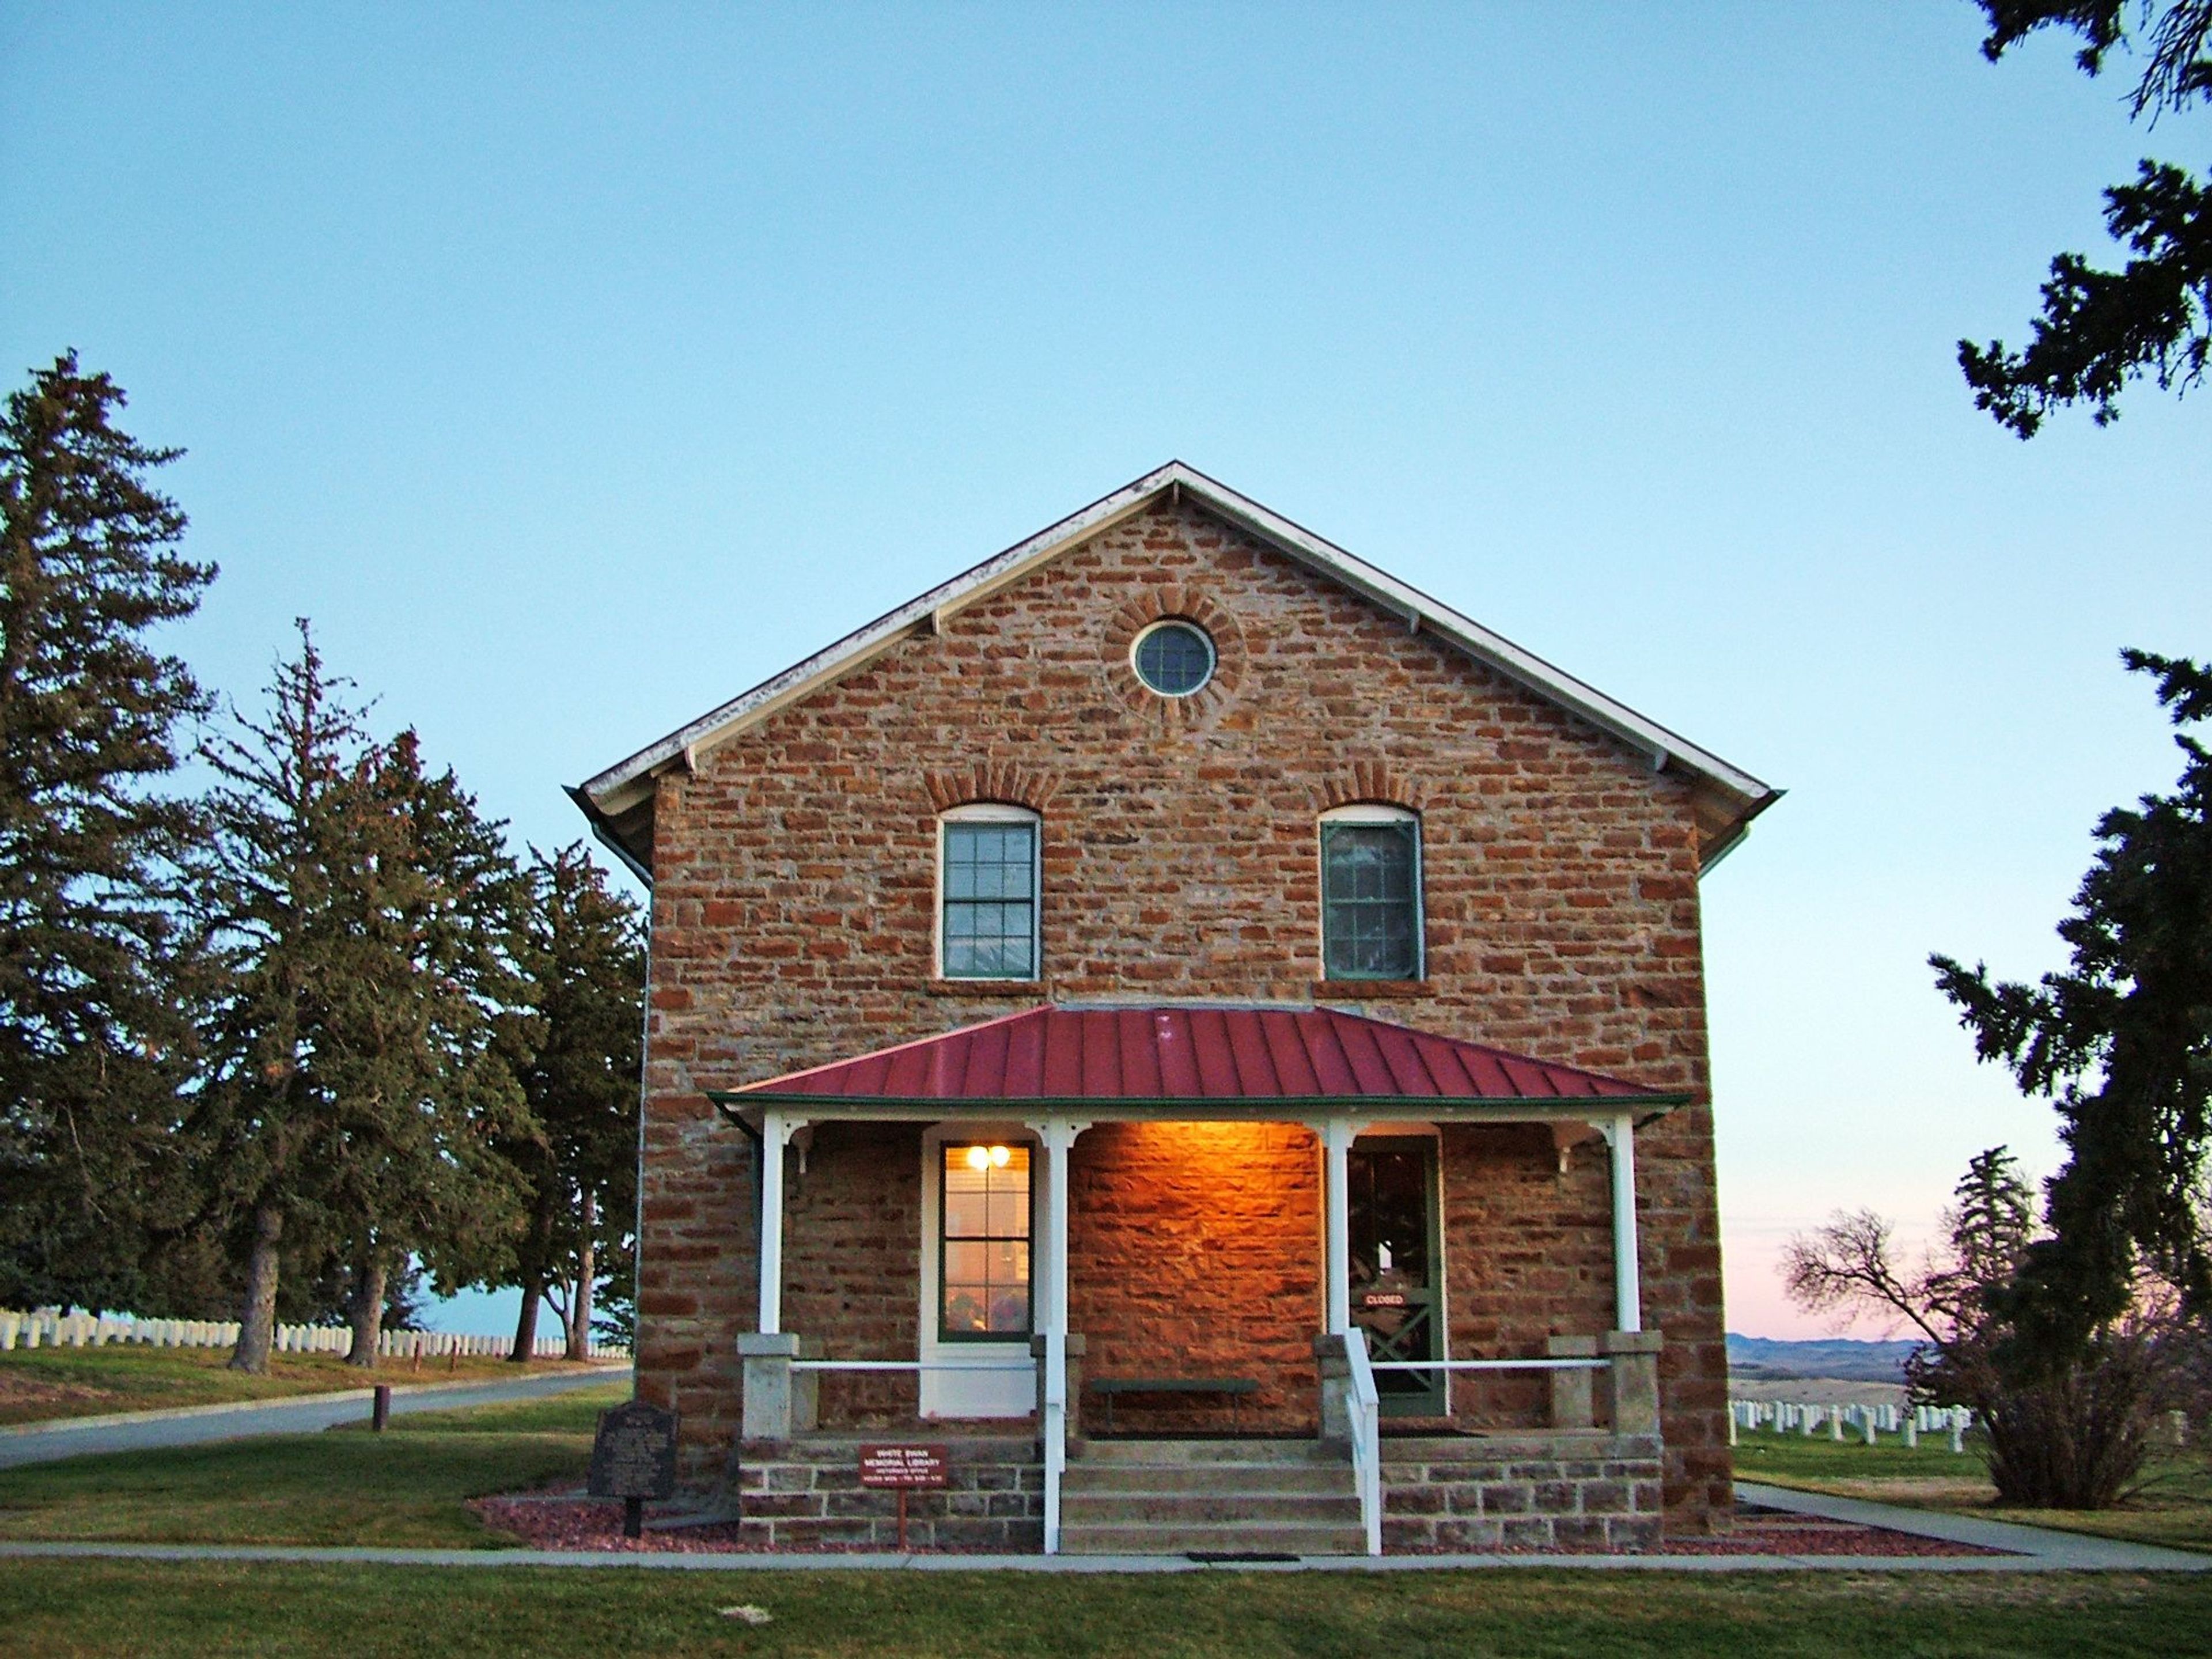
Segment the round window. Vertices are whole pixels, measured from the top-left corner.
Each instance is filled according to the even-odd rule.
[[[1168,620],[1154,624],[1138,635],[1133,648],[1133,663],[1139,678],[1151,690],[1164,696],[1181,697],[1194,694],[1208,684],[1215,671],[1216,655],[1212,641],[1204,629],[1187,620]]]

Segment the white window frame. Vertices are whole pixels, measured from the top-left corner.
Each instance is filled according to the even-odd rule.
[[[1032,1175],[1030,1290],[1033,1327],[1037,1315],[1039,1194],[1046,1153],[1038,1136],[1024,1123],[980,1121],[944,1121],[931,1125],[922,1135],[922,1194],[920,1243],[919,1356],[926,1366],[1027,1360],[1031,1353],[1030,1336],[945,1339],[939,1334],[942,1272],[942,1151],[948,1143],[977,1142],[1021,1145],[1030,1151]],[[1036,1405],[1036,1378],[1033,1370],[969,1370],[925,1368],[919,1376],[918,1413],[924,1419],[1007,1419],[1032,1415]]]
[[[1420,815],[1408,808],[1377,804],[1357,804],[1331,809],[1318,816],[1316,832],[1318,978],[1331,984],[1352,985],[1397,982],[1377,978],[1338,977],[1331,975],[1328,957],[1328,902],[1327,884],[1326,846],[1329,825],[1411,825],[1413,855],[1412,872],[1413,887],[1414,962],[1411,979],[1418,981],[1426,977],[1424,833]]]
[[[1129,644],[1128,659],[1130,671],[1145,690],[1155,696],[1175,701],[1194,696],[1210,685],[1219,669],[1219,649],[1210,630],[1192,618],[1179,616],[1159,618],[1139,630]],[[1138,667],[1138,655],[1145,641],[1154,634],[1170,627],[1185,629],[1195,634],[1206,648],[1206,672],[1200,682],[1186,691],[1170,692],[1152,685]]]
[[[1042,952],[1042,817],[1031,809],[1005,804],[983,802],[951,808],[940,814],[937,823],[935,862],[936,876],[933,916],[933,956],[935,975],[939,979],[983,983],[1000,982],[1000,975],[988,979],[966,975],[953,975],[946,971],[945,925],[946,902],[946,849],[951,825],[966,823],[1024,823],[1031,828],[1031,972],[1010,982],[1040,982],[1044,975]]]

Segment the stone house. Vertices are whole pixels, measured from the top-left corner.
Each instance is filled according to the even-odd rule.
[[[1262,506],[1175,462],[974,567],[572,790],[599,834],[653,888],[642,1169],[637,1386],[683,1415],[686,1478],[727,1491],[764,1542],[850,1546],[886,1541],[890,1494],[860,1486],[858,1442],[921,1438],[946,1447],[950,1485],[914,1500],[924,1545],[1036,1550],[1632,1548],[1724,1522],[1730,1505],[1721,1283],[1698,885],[1777,791]]]

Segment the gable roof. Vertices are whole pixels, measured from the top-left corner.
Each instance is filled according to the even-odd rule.
[[[951,616],[1025,575],[1076,545],[1149,508],[1164,496],[1181,497],[1242,529],[1295,562],[1330,578],[1586,721],[1645,756],[1655,772],[1677,767],[1704,786],[1701,862],[1707,869],[1739,841],[1751,820],[1779,797],[1780,792],[1393,576],[1178,460],[1170,462],[869,623],[568,791],[604,841],[648,883],[653,778],[872,661],[918,631],[936,632]]]
[[[1328,1007],[1172,1006],[1044,1006],[713,1095],[724,1108],[885,1104],[988,1107],[1110,1103],[1132,1110],[1233,1110],[1240,1103],[1265,1103],[1279,1114],[1286,1103],[1363,1103],[1425,1115],[1468,1107],[1583,1108],[1602,1100],[1622,1110],[1663,1109],[1687,1099],[1602,1075]]]

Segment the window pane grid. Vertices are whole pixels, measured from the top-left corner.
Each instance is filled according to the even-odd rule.
[[[943,1148],[942,1178],[940,1334],[949,1339],[1024,1335],[1030,1329],[1030,1160],[1029,1148],[1015,1146],[982,1150],[1005,1152],[1006,1162],[988,1161],[978,1170],[972,1158],[975,1147],[948,1145]]]
[[[1188,625],[1171,623],[1152,629],[1139,644],[1135,662],[1140,677],[1152,689],[1168,696],[1187,695],[1200,688],[1211,676],[1213,665],[1212,650],[1204,637]]]
[[[1025,823],[952,823],[944,825],[943,972],[946,977],[1028,979],[1036,975],[1035,826]]]
[[[1419,972],[1415,830],[1412,824],[1331,824],[1323,826],[1324,973],[1329,978],[1413,978]]]

